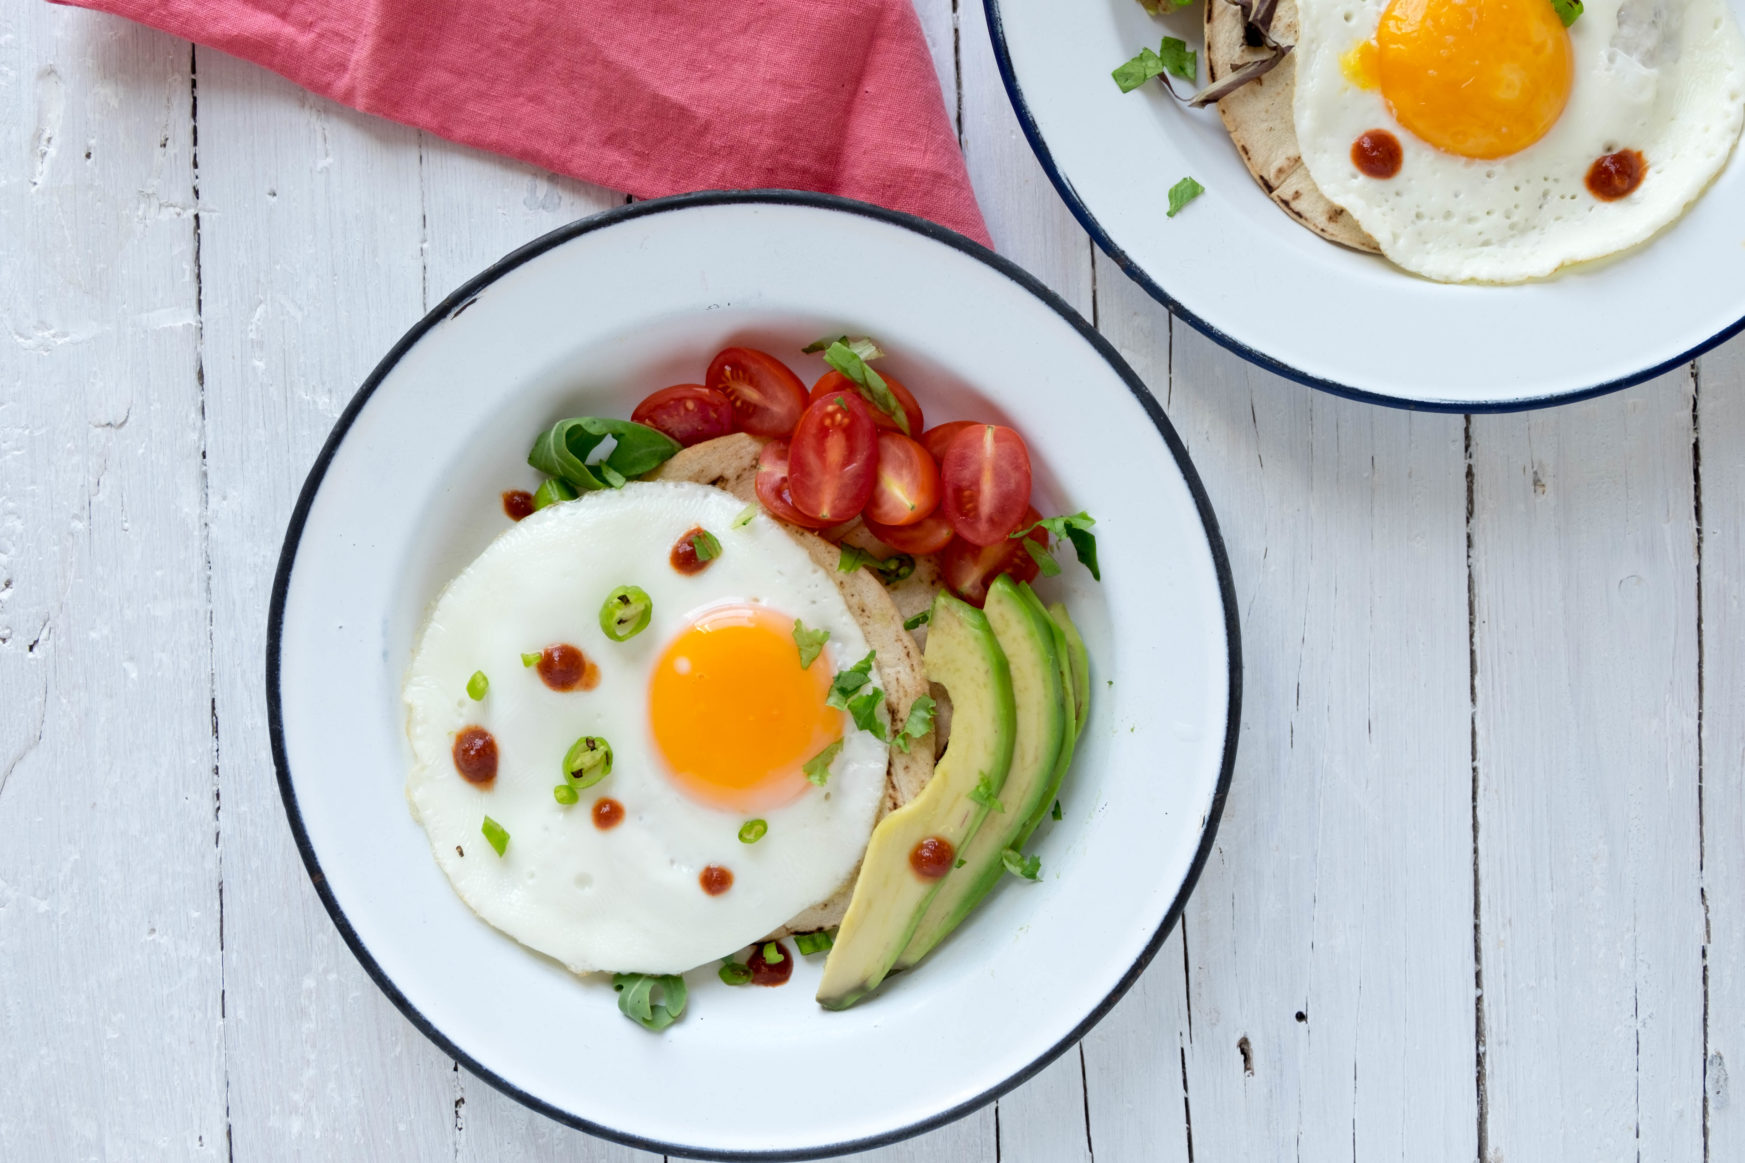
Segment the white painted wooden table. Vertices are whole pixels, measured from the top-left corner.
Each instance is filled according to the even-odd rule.
[[[1637,389],[1555,412],[1491,417],[1421,416],[1350,404],[1259,373],[1172,319],[1091,248],[1031,159],[996,77],[979,3],[921,0],[940,75],[997,243],[1095,321],[1153,387],[1193,452],[1224,526],[1239,594],[1247,665],[1239,764],[1215,853],[1178,929],[1133,992],[1082,1044],[1025,1087],[957,1125],[872,1155],[881,1160],[1744,1160],[1745,1112],[1726,1082],[1745,1054],[1745,343]],[[509,248],[623,197],[470,151],[311,97],[263,71],[119,21],[19,1],[0,18],[0,794],[0,1159],[649,1159],[534,1116],[458,1069],[403,1020],[361,972],[312,893],[283,817],[268,755],[261,670],[269,578],[296,489],[333,419],[379,356],[431,303]]]

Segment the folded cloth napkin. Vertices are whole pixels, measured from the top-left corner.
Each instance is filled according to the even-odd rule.
[[[366,112],[643,198],[700,189],[782,187],[841,194],[931,219],[982,242],[989,242],[911,0],[349,0],[55,0],[123,16],[265,66],[304,87]]]

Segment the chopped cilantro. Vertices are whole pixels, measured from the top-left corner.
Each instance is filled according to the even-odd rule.
[[[1134,57],[1113,70],[1112,77],[1124,93],[1133,91],[1154,77],[1167,73],[1190,82],[1197,82],[1197,52],[1187,47],[1186,42],[1179,38],[1165,36],[1156,52],[1147,47]]]
[[[830,636],[829,630],[811,630],[804,627],[801,620],[796,618],[793,629],[793,637],[797,647],[801,669],[808,669],[822,651]]]
[[[816,786],[825,786],[829,777],[829,767],[843,748],[843,741],[839,739],[825,748],[803,765],[802,769],[808,780]]]
[[[904,625],[905,630],[913,631],[921,626],[930,623],[930,608],[921,611],[915,615],[905,620]]]
[[[898,553],[887,559],[882,559],[873,554],[844,543],[840,548],[837,572],[852,573],[863,567],[871,569],[887,585],[903,580],[913,573],[915,565],[912,555]]]
[[[1551,0],[1552,5],[1561,22],[1565,28],[1570,27],[1584,13],[1584,6],[1581,0]]]
[[[1033,881],[1039,879],[1040,858],[1036,855],[1021,856],[1019,852],[1011,848],[1005,848],[1001,854],[1001,860],[1006,870],[1012,874]]]
[[[912,703],[904,724],[893,740],[896,746],[906,754],[909,750],[910,741],[924,736],[932,729],[936,711],[936,702],[931,696],[922,695]]]
[[[1097,557],[1096,537],[1089,529],[1097,522],[1086,513],[1082,511],[1075,514],[1044,518],[1011,534],[1012,538],[1023,537],[1039,526],[1057,538],[1070,541],[1080,562],[1090,571],[1094,579],[1100,581],[1100,570]],[[1038,556],[1037,562],[1046,576],[1052,576],[1058,569],[1051,572]],[[1031,556],[1037,557],[1034,548]]]
[[[1184,177],[1168,190],[1169,208],[1165,217],[1173,218],[1190,202],[1204,192],[1204,187],[1191,177]]]
[[[1063,819],[1061,800],[1057,799],[1054,802],[1051,814],[1053,820],[1058,821]]]
[[[884,697],[884,691],[877,687],[868,687],[848,700],[846,708],[852,717],[858,729],[869,732],[882,742],[889,742],[884,726],[877,717],[877,710]]]
[[[871,680],[871,670],[875,657],[875,652],[870,652],[853,666],[836,674],[826,701],[827,705],[840,709],[846,709],[849,697]]]
[[[1005,812],[1004,804],[995,796],[991,778],[988,774],[982,773],[974,789],[968,793],[967,798],[973,802],[988,807],[991,811]]]

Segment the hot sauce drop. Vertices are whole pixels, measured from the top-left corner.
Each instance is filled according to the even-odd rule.
[[[591,811],[594,824],[599,830],[608,830],[621,823],[625,815],[625,810],[622,804],[609,797],[602,797],[593,804]]]
[[[730,889],[734,880],[732,872],[726,868],[718,865],[710,865],[705,867],[699,875],[699,883],[704,892],[712,896],[718,896]]]
[[[700,526],[687,531],[675,542],[670,555],[670,563],[677,572],[687,575],[694,575],[707,568],[713,558],[700,559],[697,552],[696,541],[700,536],[709,536]]]
[[[1379,179],[1390,179],[1398,174],[1402,166],[1403,154],[1401,144],[1391,132],[1381,129],[1373,129],[1360,134],[1354,142],[1351,149],[1352,162],[1359,171],[1369,177]]]
[[[553,644],[542,651],[537,667],[540,677],[551,690],[568,691],[576,689],[592,690],[600,681],[598,666],[586,657],[580,649],[568,644]]]
[[[457,734],[452,751],[454,764],[464,779],[476,784],[490,783],[497,775],[498,759],[498,748],[493,735],[483,727],[469,726]]]
[[[910,853],[910,866],[923,880],[937,880],[952,869],[956,852],[950,842],[941,837],[929,836],[920,841]]]
[[[779,941],[759,943],[747,959],[747,967],[750,971],[752,984],[767,986],[779,986],[790,980],[795,955]],[[772,946],[781,960],[773,963],[766,959],[765,950]]]
[[[532,494],[523,490],[510,490],[502,493],[501,497],[504,513],[512,520],[518,522],[530,515],[534,510],[534,499]]]
[[[1615,201],[1626,197],[1640,186],[1648,167],[1644,154],[1635,150],[1623,150],[1597,158],[1592,164],[1584,182],[1592,195],[1601,201]]]

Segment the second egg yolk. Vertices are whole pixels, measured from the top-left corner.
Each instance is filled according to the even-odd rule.
[[[1382,13],[1371,55],[1363,46],[1341,59],[1347,77],[1364,87],[1378,88],[1401,126],[1443,152],[1475,159],[1495,159],[1515,153],[1537,142],[1555,124],[1570,97],[1574,66],[1570,37],[1549,0],[1393,0]]]
[[[809,787],[801,766],[843,735],[843,714],[825,705],[833,675],[823,655],[802,670],[792,630],[793,620],[761,606],[737,605],[709,609],[673,638],[657,660],[649,687],[649,719],[654,739],[673,779],[690,798],[722,810],[749,813],[789,802]]]

